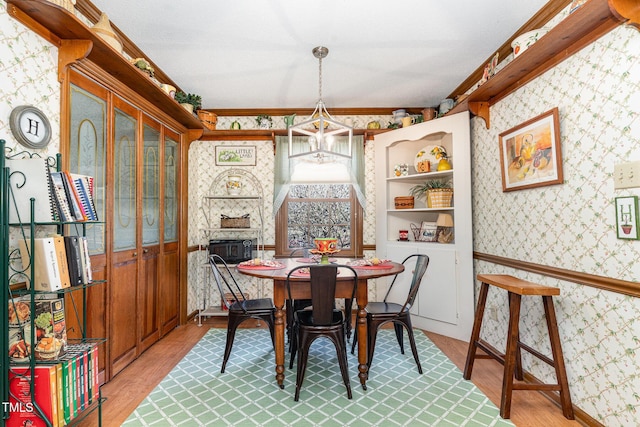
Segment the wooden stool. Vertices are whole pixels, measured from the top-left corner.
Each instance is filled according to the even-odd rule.
[[[563,415],[568,419],[574,419],[573,411],[553,303],[552,296],[561,294],[559,289],[521,280],[509,275],[497,275],[481,274],[476,277],[482,282],[463,377],[468,381],[471,377],[474,362],[476,358],[493,358],[504,365],[504,372],[500,411],[501,418],[509,418],[513,390],[536,390],[559,391]],[[480,334],[489,286],[490,284],[508,291],[510,312],[508,334],[505,354],[500,354],[496,348],[480,338]],[[519,330],[519,321],[522,295],[537,295],[542,297],[550,340],[553,360],[520,341]],[[514,383],[514,377],[522,382],[523,378],[521,356],[521,348],[555,368],[558,384],[544,384]],[[476,348],[481,348],[486,354],[476,355]]]

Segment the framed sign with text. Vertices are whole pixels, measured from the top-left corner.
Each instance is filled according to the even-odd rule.
[[[256,146],[215,146],[215,164],[219,166],[256,166]]]

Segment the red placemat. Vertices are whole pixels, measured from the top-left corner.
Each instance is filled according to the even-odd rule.
[[[318,256],[317,260],[316,258],[300,258],[295,260],[296,262],[303,263],[318,263],[320,262],[320,258]],[[328,260],[330,263],[335,262],[338,260],[335,258],[329,258]]]
[[[237,268],[241,269],[254,270],[276,270],[281,269],[285,267],[285,265],[279,262],[269,261],[262,263],[258,265],[254,264],[253,261],[247,261],[237,265]]]
[[[301,269],[294,271],[292,274],[292,276],[303,277],[310,277],[310,271],[307,269]],[[340,274],[340,272],[338,269],[337,274]]]
[[[392,264],[382,263],[384,264],[370,265],[353,265],[352,267],[356,269],[369,269],[373,270],[382,269],[389,269],[393,268],[393,264]]]

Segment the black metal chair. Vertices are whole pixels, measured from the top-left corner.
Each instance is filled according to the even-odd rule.
[[[293,315],[294,312],[311,306],[311,299],[301,299],[295,300],[287,299],[285,303],[286,323],[286,328],[287,338],[289,345],[289,351],[292,351],[292,337]],[[309,250],[310,248],[303,247],[294,249],[288,256],[290,258],[297,258],[301,257],[308,258],[310,255]]]
[[[418,355],[411,323],[410,309],[414,302],[423,277],[427,269],[429,262],[429,256],[422,254],[412,254],[405,258],[402,263],[406,266],[408,262],[414,258],[416,261],[407,297],[404,304],[394,303],[387,300],[399,275],[395,276],[382,302],[369,302],[365,308],[367,315],[367,364],[370,369],[372,363],[375,347],[378,329],[383,325],[389,322],[393,322],[396,335],[400,348],[402,354],[404,354],[403,335],[403,326],[407,331],[410,345],[419,373],[422,374],[422,370]],[[355,348],[358,337],[356,329],[351,351],[353,355]]]
[[[357,284],[357,272],[349,266],[331,264],[325,265],[298,266],[290,271],[287,277],[286,284],[288,298],[292,299],[292,287],[296,287],[296,282],[292,279],[299,270],[309,269],[310,279],[311,299],[312,305],[310,309],[297,310],[294,314],[294,319],[292,331],[292,346],[290,368],[294,367],[293,362],[297,352],[297,367],[296,388],[294,400],[298,401],[306,370],[309,349],[313,341],[320,337],[325,337],[332,341],[335,346],[342,376],[347,391],[348,399],[352,398],[348,371],[346,333],[346,317],[343,311],[335,308],[335,295],[337,284],[338,268],[342,268],[344,273],[352,273],[348,281],[351,288],[351,296],[350,300],[354,300]]]
[[[275,349],[274,331],[275,317],[275,307],[271,298],[253,299],[247,299],[241,289],[227,264],[219,255],[211,254],[209,257],[209,263],[218,288],[222,298],[228,310],[228,321],[226,343],[221,371],[221,373],[224,373],[232,348],[237,327],[246,320],[251,319],[263,320],[268,325],[272,343]],[[225,287],[232,296],[233,300],[229,302],[225,296]]]
[[[291,328],[293,320],[293,314],[294,312],[311,306],[311,299],[299,299],[293,301],[287,300],[285,304],[286,310],[286,326],[287,338],[290,345],[290,352],[291,350]],[[344,302],[345,310],[345,314],[347,322],[347,327],[346,332],[347,340],[351,339],[352,325],[351,320],[352,316],[350,311],[348,311],[347,307],[352,307],[352,299],[345,299]],[[310,257],[309,250],[314,248],[312,247],[296,248],[290,253],[289,258],[295,258],[302,257],[306,258]]]

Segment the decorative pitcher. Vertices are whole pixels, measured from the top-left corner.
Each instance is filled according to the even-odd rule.
[[[239,195],[241,192],[242,188],[242,184],[241,177],[238,175],[229,175],[226,184],[226,189],[228,194],[231,195]]]
[[[293,125],[296,114],[295,113],[293,114],[288,116],[284,116],[284,121],[287,129]]]

